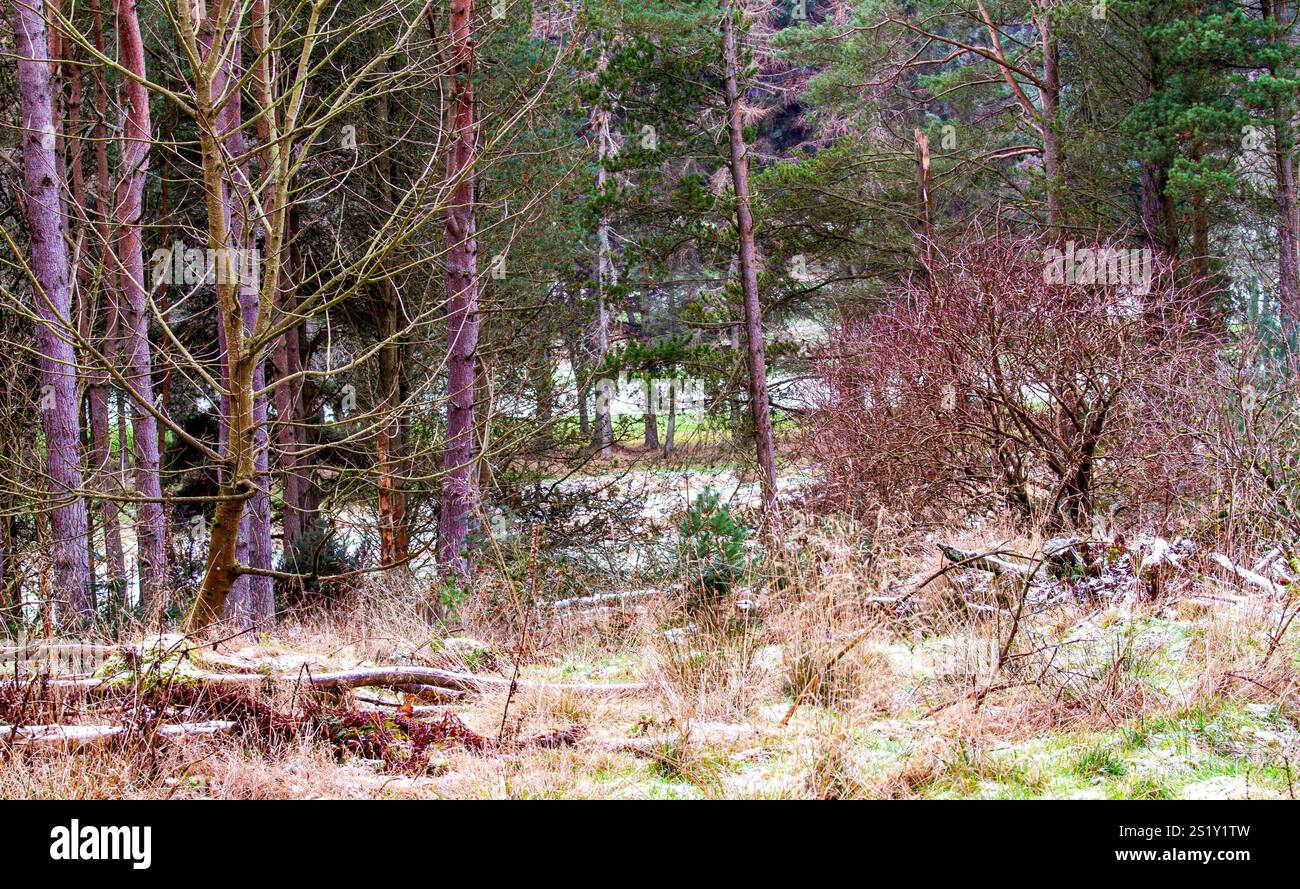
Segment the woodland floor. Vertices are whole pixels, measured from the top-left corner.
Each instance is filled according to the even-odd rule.
[[[867,563],[841,533],[800,528],[792,542],[802,554],[779,588],[735,591],[715,613],[690,613],[672,593],[572,609],[543,609],[521,623],[482,610],[439,635],[407,613],[401,590],[345,613],[290,618],[271,637],[235,639],[219,648],[229,669],[321,672],[367,665],[434,664],[541,685],[473,694],[444,710],[409,711],[372,702],[416,703],[389,691],[361,690],[366,699],[322,701],[308,720],[298,698],[281,693],[266,704],[287,718],[282,731],[270,730],[271,717],[243,718],[235,735],[69,752],[0,748],[0,797],[433,798],[1292,798],[1300,755],[1300,631],[1289,629],[1270,654],[1283,606],[1248,590],[1200,599],[1202,580],[1149,597],[1071,598],[1024,610],[1012,646],[1006,609],[971,609],[947,575],[909,597],[906,610],[871,598],[905,592],[940,566],[934,539],[972,550],[996,546],[1033,553],[1041,543],[986,527],[896,542]],[[620,696],[546,687],[553,683],[645,682],[645,691]],[[795,695],[806,689],[805,701],[783,726]]]

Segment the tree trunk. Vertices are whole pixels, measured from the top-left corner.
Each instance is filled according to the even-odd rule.
[[[744,445],[745,432],[743,420],[742,400],[740,391],[738,387],[728,394],[729,414],[729,422],[733,444],[737,446]],[[733,356],[739,356],[741,349],[740,324],[731,324],[729,328],[730,345]]]
[[[119,493],[118,476],[114,469],[109,411],[110,393],[109,375],[105,368],[93,367],[87,369],[86,395],[90,433],[91,483],[103,496],[99,502],[100,522],[103,528],[108,586],[123,603],[127,587],[124,549],[119,518],[120,508],[113,496]],[[95,256],[84,246],[80,269],[86,323],[83,328],[87,339],[97,344],[106,361],[115,362],[118,355],[117,288],[113,286],[115,265],[111,261],[108,195],[106,186],[98,190],[95,224],[102,252],[99,256],[106,286],[101,289],[103,319],[97,318],[102,307],[88,303],[93,286]],[[95,94],[94,142],[97,182],[107,184],[109,173],[106,126],[108,102],[103,68],[97,66],[94,74]],[[75,119],[70,119],[70,149],[73,156],[72,172],[72,193],[75,202],[85,210],[89,230],[89,201],[82,171],[78,112]],[[94,18],[94,44],[100,52],[104,51],[102,16],[98,0],[94,0],[92,7]],[[81,92],[77,84],[73,93]]]
[[[387,280],[380,283],[380,307],[379,330],[383,343],[379,353],[379,382],[381,402],[377,419],[379,426],[376,443],[379,478],[378,485],[378,504],[381,559],[381,566],[405,565],[409,555],[409,531],[406,517],[405,474],[405,439],[401,415],[402,401],[401,346],[399,339],[399,298],[397,289]]]
[[[247,159],[235,164],[247,152],[243,134],[241,94],[235,91],[216,114],[216,127],[224,149],[220,195],[226,235],[224,253],[228,258],[226,275],[241,325],[239,335],[233,338],[227,325],[221,325],[222,347],[230,390],[226,440],[227,466],[239,466],[247,456],[252,473],[243,489],[248,493],[247,506],[239,521],[235,550],[237,563],[266,571],[272,567],[269,489],[270,482],[267,428],[268,403],[266,394],[252,395],[265,388],[265,364],[246,342],[258,323],[260,304],[260,283],[244,273],[243,258],[258,245],[256,226],[248,215],[254,208],[248,197],[249,169]],[[236,578],[225,606],[225,617],[238,627],[268,627],[274,623],[274,588],[271,576],[243,573]],[[239,89],[237,82],[242,75],[240,45],[241,7],[231,4],[226,47],[213,46],[210,51],[224,53],[212,83],[213,100],[219,102],[226,92]],[[245,426],[237,428],[234,414],[246,408]],[[245,408],[236,408],[234,401],[247,399]],[[236,428],[244,440],[236,441]],[[202,25],[210,28],[211,16]],[[248,448],[246,456],[235,453]]]
[[[1062,223],[1061,195],[1063,186],[1061,179],[1061,139],[1057,130],[1059,114],[1060,80],[1059,73],[1059,50],[1051,19],[1051,3],[1042,3],[1039,14],[1039,27],[1043,60],[1043,88],[1041,92],[1041,121],[1043,140],[1043,153],[1046,193],[1047,225],[1055,231]]]
[[[42,0],[13,4],[19,97],[23,121],[22,149],[25,207],[31,238],[31,260],[35,286],[34,307],[38,319],[37,336],[48,485],[55,505],[50,513],[54,570],[50,597],[59,603],[58,620],[65,622],[94,618],[94,595],[90,582],[87,546],[88,519],[85,501],[81,498],[80,425],[76,355],[72,345],[71,293],[56,151],[47,37]]]
[[[1164,227],[1161,195],[1163,190],[1160,172],[1155,164],[1144,161],[1141,166],[1140,179],[1140,206],[1144,241],[1148,249],[1155,249],[1164,247],[1161,235]]]
[[[646,409],[643,417],[645,441],[645,445],[648,450],[659,450],[660,444],[657,425],[658,421],[655,401],[657,394],[655,390],[654,381],[647,378],[644,382],[645,400]]]
[[[776,479],[773,436],[767,388],[763,330],[757,282],[754,229],[750,206],[748,150],[744,140],[737,75],[738,66],[732,4],[727,2],[722,19],[725,84],[730,142],[730,163],[735,193],[737,228],[750,386],[750,403],[755,435],[765,514],[770,523],[777,519]]]
[[[675,449],[675,429],[677,413],[676,395],[677,389],[677,381],[673,380],[670,387],[667,423],[663,449],[665,455],[671,454]]]
[[[530,360],[529,370],[535,401],[534,419],[536,430],[533,441],[533,447],[537,453],[544,454],[550,451],[554,445],[555,384],[547,344],[543,342],[538,356]]]
[[[234,592],[241,601],[237,617],[249,615],[247,592],[234,589],[240,574],[239,545],[245,502],[257,494],[254,415],[254,355],[248,354],[242,289],[227,275],[219,275],[216,284],[217,319],[223,363],[223,415],[221,441],[222,468],[203,581],[185,625],[186,633],[196,633],[220,618]],[[238,101],[228,101],[218,114],[219,103],[231,77],[223,64],[212,77],[204,65],[194,73],[194,102],[201,155],[209,249],[222,256],[237,240],[232,237],[232,198],[228,193],[227,169],[231,158],[239,156],[239,147],[228,140],[238,139],[237,120],[232,127],[231,108],[237,112]],[[230,47],[214,46],[212,16],[205,16],[201,25],[195,21],[195,8],[188,3],[179,5],[181,30],[200,35],[200,50],[206,59],[214,52],[230,53]],[[239,8],[233,6],[231,26],[237,31]]]
[[[305,439],[301,416],[302,380],[295,377],[302,370],[300,339],[302,327],[297,325],[287,329],[277,342],[272,355],[273,366],[277,380],[282,381],[275,390],[277,451],[279,451],[283,507],[282,530],[284,546],[289,546],[302,532],[310,520],[305,504],[305,480],[301,474],[302,450]],[[283,270],[280,288],[282,309],[287,315],[296,310],[296,293],[282,282],[287,270]]]
[[[10,536],[11,520],[6,516],[0,516],[0,631],[4,630],[10,622],[18,618],[19,605],[17,593],[11,586],[8,571],[8,551]]]
[[[126,377],[133,391],[132,424],[136,493],[139,498],[136,517],[138,564],[142,607],[151,612],[166,604],[166,529],[159,475],[158,424],[154,412],[152,365],[148,332],[149,315],[140,224],[151,133],[147,87],[131,78],[125,78],[124,91],[128,104],[115,208],[117,261],[124,305],[123,339],[126,353]],[[124,67],[141,79],[145,76],[144,52],[134,0],[117,0],[116,13],[119,46]]]
[[[1278,207],[1278,239],[1279,297],[1287,325],[1296,325],[1300,320],[1300,210],[1296,193],[1294,152],[1295,146],[1295,133],[1292,121],[1295,109],[1294,102],[1285,101],[1282,96],[1275,94],[1272,101],[1276,195]],[[1264,0],[1263,9],[1266,18],[1270,15],[1277,26],[1286,27],[1291,21],[1286,0]],[[1273,71],[1274,76],[1286,76],[1285,71]],[[1269,41],[1274,44],[1278,38],[1274,35]]]
[[[438,564],[444,572],[463,573],[469,571],[465,548],[476,493],[473,480],[475,371],[479,322],[477,276],[474,168],[478,151],[474,101],[475,62],[473,0],[451,0],[450,34],[452,42],[451,147],[448,157],[448,178],[454,185],[452,204],[446,212],[448,335],[448,410],[437,549]]]
[[[577,337],[570,333],[566,333],[565,340],[570,359],[570,365],[576,392],[576,406],[578,417],[580,439],[586,441],[591,437],[591,425],[588,407],[589,373]]]
[[[612,455],[613,433],[612,408],[615,386],[613,380],[601,370],[610,345],[607,288],[617,283],[617,276],[611,256],[610,236],[611,230],[607,217],[602,213],[598,228],[597,283],[596,378],[595,419],[593,444],[598,450],[601,458],[608,458]],[[608,182],[608,174],[604,163],[615,151],[609,110],[602,107],[597,109],[597,153],[598,157],[597,190],[603,193]],[[604,70],[608,60],[602,51],[599,67]]]

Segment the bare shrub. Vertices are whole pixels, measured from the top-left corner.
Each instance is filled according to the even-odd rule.
[[[1296,371],[1297,355],[1252,332],[1247,332],[1199,379],[1189,381],[1171,397],[1161,434],[1179,443],[1184,488],[1200,479],[1199,497],[1189,498],[1185,504],[1192,512],[1200,530],[1230,549],[1241,549],[1233,545],[1269,541],[1283,546],[1300,536],[1300,378]]]
[[[1043,521],[1048,528],[1085,527],[1108,505],[1124,501],[1146,468],[1131,459],[1141,453],[1158,459],[1158,452],[1143,448],[1157,396],[1197,365],[1187,357],[1207,349],[1209,337],[1196,331],[1190,299],[1176,286],[1169,268],[1153,262],[1149,281],[1125,282],[1101,271],[1077,283],[1054,280],[1045,251],[1061,246],[1039,239],[986,232],[977,223],[955,244],[935,256],[928,275],[895,295],[878,315],[845,317],[822,364],[823,392],[807,429],[807,442],[820,472],[821,493],[836,507],[860,514],[883,505],[910,514],[916,521],[939,522],[1005,505],[1025,523]],[[1114,245],[1093,244],[1093,254],[1105,257],[1118,249]]]

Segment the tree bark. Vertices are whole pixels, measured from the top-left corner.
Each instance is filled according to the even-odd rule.
[[[1043,88],[1041,92],[1041,125],[1042,129],[1044,172],[1046,180],[1046,197],[1047,225],[1054,230],[1062,224],[1061,139],[1057,130],[1059,114],[1060,80],[1059,71],[1059,50],[1051,19],[1053,3],[1040,1],[1038,27],[1040,32],[1043,72]]]
[[[578,336],[573,333],[573,326],[568,326],[565,332],[565,342],[569,356],[571,373],[576,391],[576,407],[578,416],[580,440],[587,441],[591,436],[591,425],[588,404],[588,391],[590,387],[590,375]]]
[[[729,424],[733,444],[739,447],[745,443],[744,438],[746,433],[743,422],[742,398],[738,387],[729,393],[728,401],[729,411]],[[739,356],[741,352],[741,345],[740,324],[731,324],[728,329],[731,352],[732,356]]]
[[[601,370],[610,346],[607,288],[617,283],[617,273],[611,257],[611,227],[607,217],[603,212],[598,225],[597,266],[597,298],[595,416],[593,444],[603,460],[612,456],[613,434],[612,407],[615,386],[613,380]],[[597,190],[603,194],[609,179],[606,162],[616,151],[611,124],[611,114],[607,108],[597,107],[596,112],[597,157],[598,161]],[[607,65],[607,56],[603,50],[597,67],[603,72]]]
[[[476,492],[474,482],[474,411],[476,363],[479,322],[474,175],[478,148],[474,101],[475,62],[473,0],[451,0],[450,35],[452,41],[451,148],[448,157],[448,178],[454,185],[453,199],[445,218],[445,236],[448,249],[445,285],[448,308],[448,410],[437,548],[438,563],[443,572],[462,573],[469,571],[465,548]]]
[[[216,285],[217,320],[223,355],[223,417],[221,441],[222,469],[210,534],[204,579],[185,625],[186,633],[196,633],[220,618],[239,576],[238,546],[245,503],[257,493],[253,388],[255,356],[248,354],[241,289],[228,276],[219,276]],[[194,73],[194,102],[201,157],[209,249],[222,256],[235,241],[232,237],[231,199],[228,194],[227,167],[231,152],[225,141],[233,133],[226,109],[236,103],[219,104],[230,77],[220,69],[211,76],[206,64]],[[213,45],[212,16],[205,16],[201,25],[195,21],[195,8],[187,3],[179,5],[182,30],[200,34],[200,49],[205,59],[224,48]],[[235,24],[240,9],[234,5]]]
[[[126,376],[133,391],[132,424],[137,504],[136,520],[138,561],[142,607],[151,612],[166,605],[166,528],[159,474],[158,425],[155,415],[151,357],[148,330],[149,315],[140,224],[151,134],[147,87],[131,78],[125,78],[123,89],[128,105],[114,215],[117,231],[116,251],[124,314],[123,337],[126,353]],[[134,0],[116,0],[116,18],[122,65],[138,77],[145,77],[144,52]]]
[[[267,571],[273,564],[269,498],[268,401],[266,394],[252,395],[265,389],[265,361],[247,342],[258,323],[260,311],[260,283],[244,275],[243,258],[258,246],[257,225],[249,216],[253,206],[248,195],[250,179],[248,161],[236,162],[246,154],[246,144],[242,129],[242,98],[238,81],[242,75],[240,45],[243,12],[238,4],[218,4],[218,9],[228,9],[227,36],[229,47],[211,46],[210,52],[224,52],[211,86],[217,134],[225,153],[220,163],[222,180],[220,192],[226,237],[221,255],[228,256],[226,286],[233,296],[241,327],[238,336],[232,336],[227,324],[219,326],[226,380],[232,394],[227,397],[226,465],[240,466],[246,456],[253,472],[243,489],[247,496],[247,506],[239,519],[235,550],[236,563]],[[259,574],[238,574],[224,606],[224,616],[238,627],[268,627],[274,623],[274,585],[272,577]],[[235,414],[246,409],[245,425],[237,426]],[[212,15],[201,26],[211,29]],[[235,401],[247,400],[247,406],[236,407]],[[236,441],[236,428],[244,440]]]
[[[534,422],[536,429],[533,439],[533,448],[539,454],[546,454],[554,447],[555,386],[547,339],[543,339],[539,345],[539,354],[530,357],[528,369],[534,395]]]
[[[95,342],[108,362],[116,359],[115,288],[110,284],[99,291],[105,301],[102,306],[104,317],[100,320],[101,305],[90,298],[94,288],[94,270],[97,259],[101,261],[106,283],[113,281],[113,266],[108,260],[109,232],[106,188],[100,188],[93,225],[104,253],[98,257],[88,247],[92,225],[90,203],[85,183],[82,158],[80,99],[81,92],[80,75],[74,74],[69,111],[69,143],[71,191],[74,204],[79,207],[84,236],[81,260],[77,272],[82,296],[83,334],[88,341]],[[108,586],[119,599],[126,594],[125,558],[117,502],[112,496],[117,493],[117,474],[113,471],[109,413],[109,376],[105,368],[91,366],[85,372],[87,410],[90,435],[90,484],[102,494],[98,507],[103,533]],[[95,70],[95,154],[99,182],[108,182],[107,138],[105,130],[107,115],[107,93],[102,68]],[[92,7],[94,18],[94,43],[103,52],[102,16],[98,0],[94,0]]]
[[[1276,196],[1278,208],[1278,241],[1279,297],[1287,325],[1294,325],[1300,322],[1300,221],[1300,203],[1297,199],[1295,176],[1295,131],[1292,121],[1295,110],[1295,103],[1275,94],[1272,102]],[[1286,0],[1264,0],[1262,11],[1280,27],[1288,27],[1292,22]],[[1273,71],[1274,76],[1285,76],[1286,72]],[[1276,43],[1279,38],[1273,34],[1269,43]]]
[[[645,441],[645,447],[650,450],[658,450],[660,446],[657,411],[655,401],[657,394],[655,390],[654,380],[647,378],[644,382],[645,402],[646,406],[643,418]]]
[[[398,289],[386,280],[379,285],[380,306],[379,333],[384,342],[379,353],[379,381],[381,402],[377,420],[379,424],[376,443],[378,470],[378,502],[381,566],[405,565],[409,557],[409,530],[406,514],[405,478],[406,472],[405,437],[401,414],[403,397]]]
[[[37,334],[48,482],[53,505],[50,514],[54,570],[49,598],[58,603],[57,615],[61,623],[94,618],[94,594],[90,582],[88,550],[88,519],[85,501],[81,498],[80,421],[68,261],[57,159],[47,36],[43,0],[28,0],[13,4],[19,95],[23,124],[22,147],[25,211],[31,235],[31,254]]]
[[[669,393],[669,400],[667,421],[663,449],[665,455],[671,454],[675,449],[675,432],[677,413],[676,393],[677,389],[677,382],[673,379]]]
[[[273,368],[280,383],[275,390],[277,448],[279,453],[283,504],[282,530],[284,546],[289,546],[311,522],[312,516],[307,494],[309,486],[304,467],[306,439],[302,403],[304,388],[302,379],[296,376],[302,369],[301,339],[302,325],[295,325],[286,330],[277,342],[272,355]],[[286,277],[293,272],[286,268],[281,270],[279,289],[282,312],[291,316],[297,310],[297,297],[292,284],[287,283]]]
[[[723,49],[725,72],[725,94],[728,107],[728,126],[730,141],[730,163],[735,194],[737,228],[749,375],[750,400],[765,515],[771,523],[777,519],[776,479],[773,434],[767,388],[763,330],[757,282],[755,239],[750,203],[748,160],[748,149],[744,139],[737,79],[738,59],[733,20],[733,4],[727,0],[722,17]]]

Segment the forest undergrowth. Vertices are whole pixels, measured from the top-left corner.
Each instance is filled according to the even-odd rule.
[[[561,591],[608,589],[607,577],[558,578],[563,569],[539,557],[526,535],[497,547],[498,566],[480,571],[473,596],[430,626],[427,586],[383,575],[333,607],[290,615],[272,635],[240,634],[152,665],[154,682],[143,679],[150,650],[117,643],[136,672],[114,691],[57,688],[40,681],[8,685],[0,696],[0,724],[120,726],[125,730],[112,738],[40,744],[0,739],[0,797],[291,798],[337,797],[834,798],[1292,798],[1300,739],[1300,632],[1287,622],[1296,607],[1218,570],[1203,552],[1164,564],[1142,545],[1077,543],[1078,562],[1043,556],[1044,542],[995,517],[963,529],[891,530],[882,512],[872,525],[802,513],[791,497],[780,556],[766,556],[744,524],[750,512],[704,496],[684,512],[682,528],[706,539],[673,573],[624,581],[622,589],[574,597]],[[261,689],[208,686],[194,679],[180,660],[218,673],[308,676],[382,665],[437,667],[502,681],[437,701],[427,689],[364,688],[321,693],[296,680]],[[211,734],[168,735],[164,724],[219,725]]]

